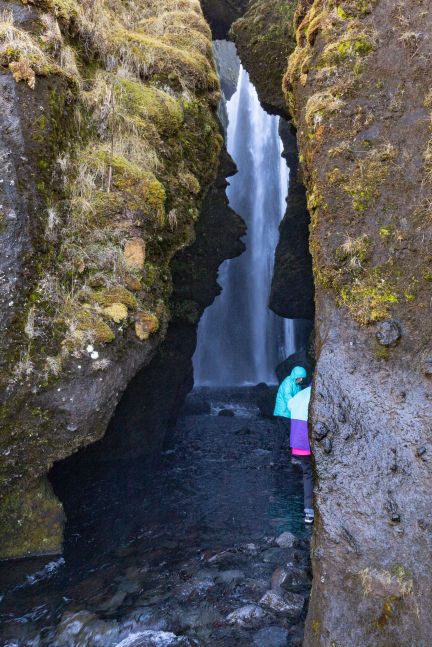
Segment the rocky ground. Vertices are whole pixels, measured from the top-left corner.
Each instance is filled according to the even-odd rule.
[[[68,519],[64,557],[47,565],[31,561],[19,562],[0,571],[2,593],[0,645],[21,647],[49,645],[67,647],[182,645],[257,647],[301,645],[310,584],[308,531],[303,527],[301,476],[286,458],[278,470],[269,469],[272,422],[259,416],[256,392],[215,393],[204,390],[191,396],[168,447],[158,463],[122,462],[100,466],[90,474],[69,461],[66,468],[59,467],[53,477],[56,493],[64,501]]]

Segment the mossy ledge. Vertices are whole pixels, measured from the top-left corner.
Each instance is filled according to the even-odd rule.
[[[197,0],[97,0],[25,0],[7,3],[0,19],[0,77],[5,96],[1,146],[13,151],[1,191],[0,238],[4,254],[1,270],[8,277],[1,287],[1,430],[0,446],[2,486],[0,559],[61,550],[61,507],[47,487],[39,485],[53,462],[100,438],[127,382],[150,360],[165,333],[170,316],[171,273],[170,262],[176,252],[191,242],[204,195],[216,176],[222,139],[215,113],[220,91],[211,53],[211,35]],[[131,257],[131,242],[137,248]]]

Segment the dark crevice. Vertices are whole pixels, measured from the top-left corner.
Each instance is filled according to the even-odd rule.
[[[287,122],[281,119],[280,133],[284,146],[284,155],[290,170],[290,179],[286,214],[280,225],[280,236],[275,255],[275,266],[270,299],[270,308],[277,314],[286,318],[313,320],[314,316],[314,287],[311,255],[309,249],[309,231],[310,217],[307,209],[305,188],[299,174],[299,164],[296,133],[292,126]]]
[[[222,40],[227,38],[231,27],[234,22],[244,14],[249,4],[249,0],[221,0],[216,2],[213,0],[201,0],[202,9],[207,21],[212,29],[213,39],[217,39]]]

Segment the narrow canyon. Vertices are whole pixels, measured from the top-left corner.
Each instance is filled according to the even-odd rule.
[[[0,0],[0,476],[0,644],[6,647],[167,647],[171,645],[218,647],[427,647],[431,646],[432,435],[432,10],[425,0],[29,0]],[[304,524],[302,473],[285,448],[274,466],[275,421],[273,409],[279,383],[299,364],[312,382],[308,432],[313,459],[315,521],[312,528]]]

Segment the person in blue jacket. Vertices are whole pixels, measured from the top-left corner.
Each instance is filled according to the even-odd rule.
[[[276,419],[276,429],[272,457],[270,465],[275,466],[280,459],[281,450],[285,440],[289,440],[290,430],[290,420],[291,414],[288,405],[289,400],[302,390],[302,386],[306,384],[307,373],[305,368],[300,366],[295,366],[292,370],[290,375],[284,379],[280,385],[278,390],[273,414]]]

